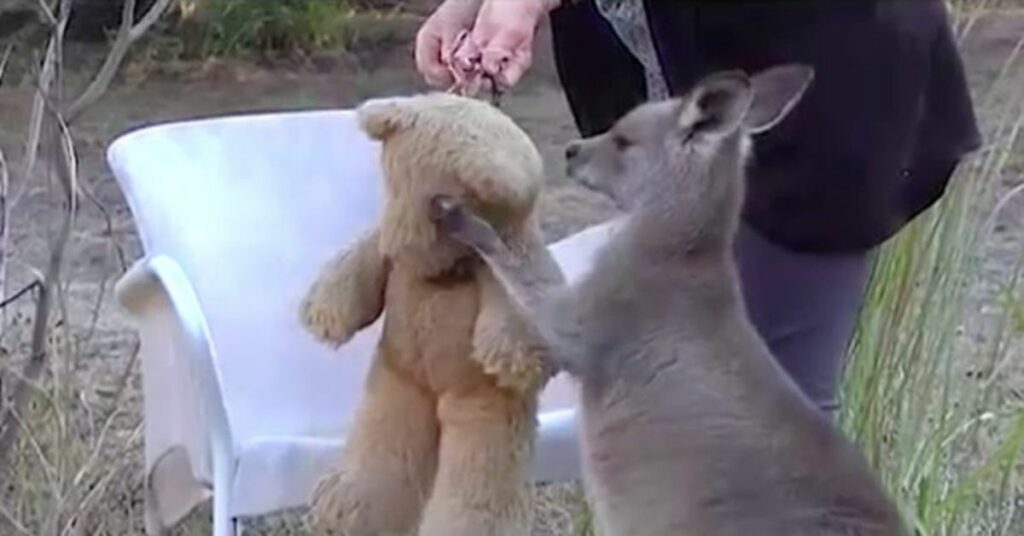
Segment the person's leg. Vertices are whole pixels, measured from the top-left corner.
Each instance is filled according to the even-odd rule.
[[[745,224],[737,235],[736,252],[743,294],[751,320],[779,362],[808,396],[822,409],[834,415],[838,407],[838,389],[848,347],[864,297],[871,266],[871,252],[848,254],[831,254],[825,255],[798,253],[774,244]]]

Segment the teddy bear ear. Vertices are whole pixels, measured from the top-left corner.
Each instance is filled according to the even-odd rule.
[[[361,129],[375,140],[384,140],[398,130],[402,128],[407,121],[409,113],[402,104],[402,98],[380,98],[367,100],[356,109],[356,113]]]

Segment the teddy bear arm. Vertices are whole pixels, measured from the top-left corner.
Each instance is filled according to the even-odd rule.
[[[389,267],[386,259],[380,254],[377,233],[375,232],[356,243],[354,247],[339,254],[325,266],[304,299],[301,308],[301,322],[307,330],[323,342],[336,346],[344,344],[359,331],[373,323],[383,312]]]

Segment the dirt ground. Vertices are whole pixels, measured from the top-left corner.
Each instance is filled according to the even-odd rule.
[[[82,357],[73,365],[83,378],[81,397],[102,407],[132,355],[136,339],[122,313],[109,297],[109,288],[123,268],[122,259],[128,263],[142,255],[129,213],[102,157],[108,142],[128,130],[169,120],[235,113],[293,109],[349,107],[369,97],[424,90],[412,67],[410,42],[342,56],[324,54],[303,66],[268,66],[257,62],[212,61],[201,64],[159,64],[143,56],[135,58],[116,87],[76,127],[82,184],[104,208],[84,198],[69,261],[69,315],[83,320],[89,339],[82,338]],[[565,182],[561,155],[563,146],[577,135],[553,67],[546,33],[537,50],[539,64],[524,84],[505,99],[502,107],[530,133],[544,155],[550,179],[543,203],[543,226],[552,241],[615,214],[608,201]],[[31,276],[30,266],[42,266],[47,238],[59,214],[44,185],[28,189],[12,212],[8,290],[20,288]],[[1024,15],[988,17],[973,33],[964,48],[972,82],[980,85],[991,79],[1024,35]],[[12,166],[21,160],[20,141],[27,118],[30,89],[7,80],[0,90],[0,144]],[[136,470],[112,485],[104,504],[106,511],[131,522],[131,527],[121,524],[118,534],[141,533],[141,472]],[[1009,260],[1022,235],[1024,207],[1015,209],[1002,219],[985,269],[996,279],[1010,270]],[[535,534],[569,534],[575,518],[573,489],[550,493],[549,509],[541,517]],[[124,433],[138,422],[141,398],[136,377],[122,404]],[[24,333],[11,329],[1,341],[12,356],[25,347]],[[283,522],[266,524],[253,532],[264,534],[291,534]],[[88,67],[98,61],[96,52],[78,51],[77,67]],[[1003,179],[1007,190],[1023,182],[1019,172]],[[1009,390],[1024,393],[1024,376],[1018,374]],[[24,311],[17,304],[6,313],[14,315]],[[132,453],[141,464],[141,448]]]

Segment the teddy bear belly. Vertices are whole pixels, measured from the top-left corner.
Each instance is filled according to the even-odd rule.
[[[476,282],[442,285],[432,285],[418,280],[415,284],[393,285],[388,289],[382,351],[382,357],[395,367],[409,374],[431,390],[440,391],[466,386],[479,386],[485,375],[480,365],[471,359],[472,335],[478,310],[479,292]]]

